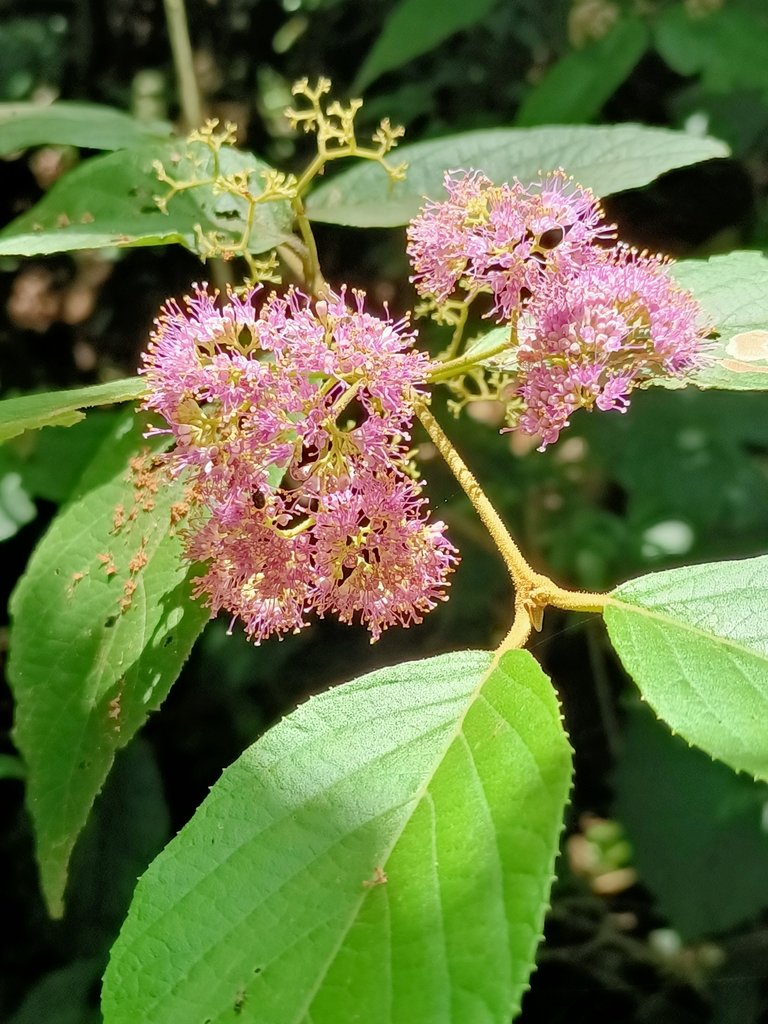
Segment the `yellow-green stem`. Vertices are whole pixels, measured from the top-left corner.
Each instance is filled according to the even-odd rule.
[[[503,557],[508,570],[514,583],[531,575],[533,571],[528,565],[508,531],[502,519],[485,494],[474,476],[461,458],[442,428],[426,405],[422,405],[417,408],[417,415],[438,450],[462,487]]]
[[[471,352],[467,353],[443,363],[438,363],[430,375],[430,382],[437,383],[459,376],[467,372],[482,362],[509,349],[511,343],[507,339],[492,348],[473,357]]]
[[[606,594],[571,591],[559,587],[551,579],[535,571],[527,562],[498,513],[425,403],[417,408],[417,415],[433,442],[467,495],[481,520],[488,530],[503,559],[516,590],[514,620],[509,633],[499,649],[499,653],[524,645],[532,629],[540,628],[543,611],[548,605],[567,610],[600,612],[609,599]]]
[[[444,357],[444,362],[447,363],[454,359],[460,347],[469,312],[469,301],[461,306],[450,343]]]

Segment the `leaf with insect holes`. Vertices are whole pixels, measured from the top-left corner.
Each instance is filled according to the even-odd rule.
[[[27,804],[32,820],[44,894],[53,916],[60,916],[71,851],[112,764],[115,752],[126,744],[165,697],[210,613],[190,597],[189,566],[183,561],[181,541],[173,525],[172,506],[182,498],[180,484],[156,484],[146,471],[152,448],[143,437],[147,421],[130,415],[122,418],[87,467],[75,491],[40,542],[12,596],[8,676],[16,701],[14,738],[27,766]]]
[[[246,228],[247,200],[220,192],[213,184],[201,185],[182,191],[168,202],[166,213],[160,209],[155,198],[168,192],[168,186],[159,182],[154,164],[159,161],[175,179],[204,178],[212,172],[212,155],[202,145],[194,160],[186,152],[186,142],[174,140],[138,146],[127,151],[92,157],[61,178],[37,204],[0,231],[0,255],[31,255],[87,249],[179,244],[195,252],[199,251],[201,234],[215,233],[223,245],[238,245]],[[256,205],[250,232],[250,252],[265,252],[291,238],[292,213],[286,200]],[[259,193],[259,176],[268,166],[253,155],[224,146],[219,155],[223,174],[251,171],[250,188]]]

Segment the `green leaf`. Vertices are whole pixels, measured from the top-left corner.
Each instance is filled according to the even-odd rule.
[[[768,257],[756,251],[738,251],[725,255],[714,256],[706,260],[686,260],[673,265],[672,272],[682,286],[692,291],[702,306],[707,318],[714,326],[719,335],[712,347],[712,360],[689,378],[697,387],[736,390],[768,390]]]
[[[390,11],[372,48],[366,57],[350,90],[354,93],[360,93],[385,72],[400,67],[422,54],[429,52],[455,33],[482,20],[499,0],[475,0],[470,5],[463,0],[401,0]]]
[[[0,103],[0,156],[38,145],[67,145],[100,150],[115,150],[126,149],[146,143],[149,138],[162,138],[170,135],[170,125],[140,122],[125,112],[101,105],[62,101],[47,105],[28,103]]]
[[[490,332],[472,337],[468,340],[461,358],[468,361],[470,370],[476,366],[483,366],[491,369],[502,368],[507,371],[512,371],[517,367],[516,351],[510,344],[510,330],[509,325],[493,328]]]
[[[632,845],[634,863],[644,884],[653,892],[661,910],[687,942],[724,932],[756,917],[762,907],[768,906],[768,837],[765,826],[765,809],[768,804],[768,786],[738,775],[675,737],[648,712],[633,707],[626,718],[620,759],[614,777],[615,815],[621,822]]]
[[[83,409],[120,402],[135,400],[143,394],[146,384],[139,376],[83,388],[53,392],[48,392],[7,399],[0,403],[0,443],[21,434],[27,430],[50,426],[68,426],[84,419]]]
[[[149,447],[141,437],[147,425],[135,417],[126,417],[108,438],[86,470],[70,502],[57,517],[38,546],[11,599],[11,626],[8,677],[16,699],[15,741],[28,769],[27,801],[36,836],[43,890],[52,914],[60,915],[71,850],[113,762],[115,751],[124,746],[166,696],[209,613],[191,598],[187,567],[181,557],[181,542],[170,524],[170,506],[180,498],[180,485],[164,486],[154,495],[128,472],[128,459]],[[147,564],[128,565],[142,550]],[[123,505],[125,525],[119,525],[119,505]]]
[[[26,774],[23,763],[20,758],[9,754],[0,754],[0,780],[9,780],[7,779],[22,780],[25,778]]]
[[[663,173],[674,168],[728,155],[728,148],[719,141],[664,129],[627,124],[612,126],[586,126],[484,129],[397,148],[395,159],[407,161],[409,168],[406,180],[391,186],[381,166],[363,162],[323,183],[311,193],[306,204],[311,220],[361,227],[391,227],[405,224],[419,212],[425,198],[436,199],[444,198],[443,177],[446,170],[457,168],[483,170],[493,181],[502,182],[517,177],[524,182],[535,179],[541,171],[550,171],[562,167],[579,182],[600,196],[645,185]]]
[[[518,1006],[532,966],[541,929],[570,778],[570,755],[554,691],[536,662],[527,652],[513,651],[494,664],[490,653],[466,652],[383,669],[313,698],[268,732],[226,772],[191,821],[142,878],[105,976],[103,1007],[106,1024],[171,1024],[186,1019],[192,1006],[199,1021],[259,1020],[271,1024],[337,1024],[341,1021],[505,1024]]]
[[[766,781],[768,775],[768,555],[745,560],[704,564],[655,573],[627,582],[614,590],[603,613],[614,648],[650,706],[676,733],[736,770],[742,770]]]
[[[88,159],[59,180],[38,204],[0,231],[0,255],[31,255],[83,249],[179,244],[198,252],[199,232],[216,232],[223,239],[236,245],[245,227],[245,200],[217,193],[211,185],[200,186],[181,192],[168,202],[168,213],[161,212],[154,198],[167,192],[169,186],[159,183],[153,163],[159,160],[176,180],[203,178],[211,171],[211,154],[204,146],[195,146],[196,167],[186,153],[187,143],[182,140],[161,142]],[[286,200],[257,206],[251,237],[253,253],[270,250],[290,237],[291,211]],[[258,192],[258,174],[267,166],[253,155],[225,147],[220,151],[221,171],[227,174],[246,169],[253,169],[251,187]]]
[[[759,16],[736,8],[730,4],[704,17],[691,17],[682,5],[670,6],[655,22],[654,38],[657,50],[670,67],[681,75],[689,76],[701,73],[704,86],[717,94],[740,88],[756,88],[768,97],[768,62],[765,57],[765,39],[768,21],[764,7]]]
[[[644,21],[637,17],[620,18],[605,36],[580,49],[569,52],[552,66],[541,81],[525,96],[515,119],[519,126],[584,123],[597,116],[605,103],[632,71],[649,46],[649,31]]]

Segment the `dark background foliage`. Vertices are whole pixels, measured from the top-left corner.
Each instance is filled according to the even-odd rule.
[[[763,0],[505,0],[461,5],[421,0],[427,17],[405,34],[392,19],[408,5],[364,0],[189,0],[188,11],[197,72],[208,114],[237,121],[243,143],[273,164],[300,166],[308,144],[290,135],[280,116],[295,77],[328,74],[342,97],[366,83],[367,115],[405,123],[410,140],[491,125],[632,121],[710,132],[731,144],[733,157],[668,174],[647,190],[612,197],[606,206],[624,238],[642,247],[688,256],[768,245],[768,15]],[[545,942],[521,1018],[526,1024],[586,1021],[750,1024],[768,1020],[768,788],[734,775],[674,738],[639,705],[596,624],[552,612],[531,647],[557,682],[576,753],[576,780]],[[464,554],[448,602],[418,628],[388,634],[373,648],[362,631],[325,621],[299,636],[254,648],[222,621],[210,624],[161,713],[152,718],[142,737],[121,754],[76,852],[63,922],[49,922],[39,895],[20,766],[6,737],[0,770],[3,794],[0,1018],[17,1024],[98,1022],[98,980],[138,874],[195,809],[222,769],[267,727],[308,695],[373,667],[454,648],[491,646],[510,619],[510,592],[502,566],[456,485],[441,465],[427,458],[424,468],[436,509]],[[534,563],[568,584],[598,589],[656,567],[762,553],[768,539],[768,422],[761,394],[640,393],[627,416],[580,414],[556,448],[540,454],[496,431],[492,410],[481,406],[448,427]],[[204,274],[194,257],[175,248],[0,261],[0,377],[4,393],[93,382],[132,372],[159,304]],[[0,3],[0,101],[81,99],[129,109],[142,118],[179,116],[161,0],[5,0]],[[89,422],[68,430],[48,430],[0,450],[0,524],[4,600],[58,504],[65,500],[99,432]],[[362,285],[400,312],[413,304],[400,231],[359,232],[321,227],[317,235],[328,279]],[[0,162],[0,214],[3,224],[28,208],[84,154],[62,147],[40,147]],[[3,728],[12,726],[11,698],[4,687],[0,701]]]

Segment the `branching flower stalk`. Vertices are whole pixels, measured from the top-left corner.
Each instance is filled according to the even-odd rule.
[[[515,589],[515,615],[510,632],[502,644],[502,650],[524,646],[532,629],[540,630],[543,612],[548,605],[569,611],[600,612],[607,602],[606,594],[565,590],[546,576],[535,571],[527,562],[502,519],[426,404],[420,404],[416,410],[418,417],[438,451],[444,459],[489,533],[502,557]]]
[[[378,162],[385,171],[391,182],[404,180],[407,168],[405,163],[393,166],[385,158],[404,134],[404,127],[391,125],[388,119],[383,120],[372,136],[374,147],[362,145],[357,140],[354,122],[357,113],[363,105],[362,99],[352,99],[346,107],[334,100],[324,110],[321,99],[331,91],[331,83],[329,79],[321,77],[314,86],[310,86],[308,79],[301,79],[292,86],[292,95],[306,99],[309,109],[299,110],[289,107],[285,113],[292,127],[316,135],[317,153],[297,181],[296,194],[301,199],[315,177],[323,172],[328,162],[345,158],[358,158]]]
[[[193,173],[187,177],[178,177],[157,161],[153,165],[159,181],[169,187],[167,193],[154,197],[158,207],[167,214],[169,203],[179,194],[191,189],[208,188],[218,195],[231,195],[244,209],[242,230],[239,239],[228,238],[224,232],[206,231],[198,224],[195,230],[197,252],[203,259],[220,258],[230,260],[238,256],[245,260],[249,273],[243,285],[244,291],[261,281],[280,283],[277,255],[310,294],[320,296],[326,292],[327,285],[323,277],[314,237],[302,199],[315,177],[322,174],[327,163],[344,158],[359,158],[379,163],[392,182],[404,179],[406,164],[393,165],[385,158],[405,132],[402,127],[393,127],[385,118],[372,135],[373,146],[363,145],[357,139],[354,122],[363,101],[354,99],[346,107],[335,100],[323,108],[322,99],[332,88],[329,80],[321,78],[314,87],[305,79],[294,84],[293,93],[310,104],[306,110],[287,109],[286,114],[293,128],[316,134],[317,153],[300,177],[270,169],[261,171],[262,187],[257,191],[251,187],[256,168],[243,168],[227,173],[222,166],[222,153],[232,151],[236,138],[236,126],[228,121],[219,131],[219,121],[212,118],[189,134],[185,157]],[[290,203],[295,234],[282,243],[264,260],[257,260],[251,252],[257,207],[276,202]],[[204,147],[202,156],[198,146]]]

